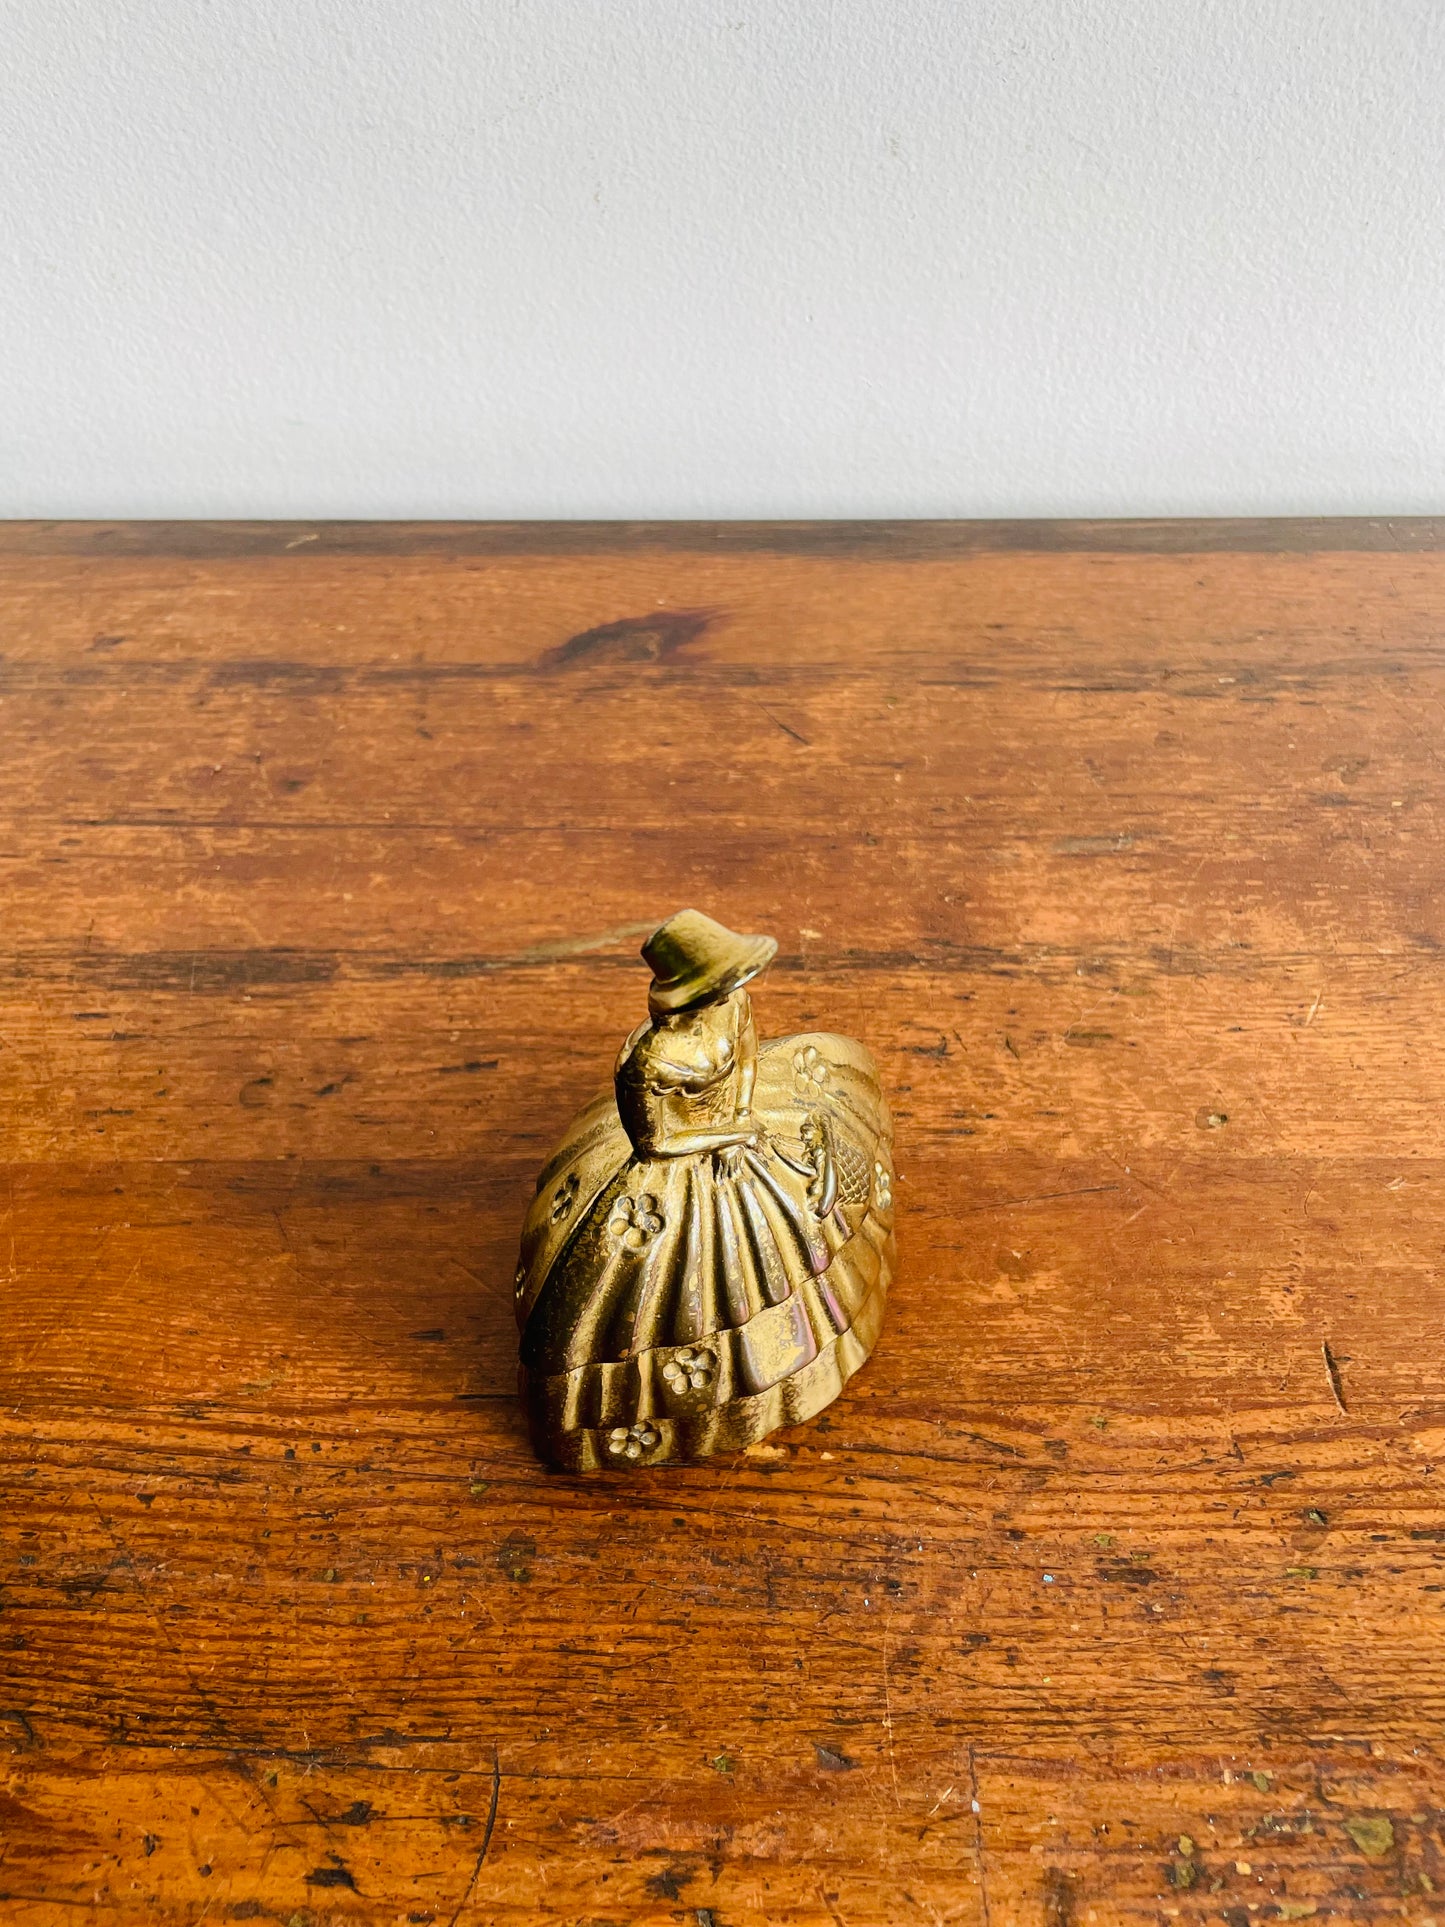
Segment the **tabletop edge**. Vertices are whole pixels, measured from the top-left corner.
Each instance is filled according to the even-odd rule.
[[[0,520],[0,558],[224,560],[290,556],[429,557],[439,560],[513,556],[625,555],[649,552],[770,554],[856,561],[946,560],[990,553],[1137,554],[1427,552],[1445,549],[1445,516],[1154,518],[1100,520],[523,521]]]

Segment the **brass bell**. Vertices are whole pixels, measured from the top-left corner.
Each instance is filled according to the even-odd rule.
[[[867,1359],[878,1336],[894,1263],[892,1125],[875,1064],[864,1046],[839,1034],[805,1033],[758,1044],[748,988],[777,952],[773,938],[739,935],[691,908],[669,918],[641,948],[652,973],[648,1019],[630,1035],[617,1060],[613,1086],[581,1110],[541,1173],[523,1232],[515,1295],[521,1339],[521,1389],[538,1455],[569,1469],[653,1465],[740,1448],[821,1411]]]

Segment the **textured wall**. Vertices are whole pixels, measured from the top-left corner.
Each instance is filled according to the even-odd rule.
[[[0,19],[4,356],[0,366],[0,513],[51,515],[900,515],[1440,509],[1445,488],[1445,21],[1438,0],[113,0],[11,0]]]

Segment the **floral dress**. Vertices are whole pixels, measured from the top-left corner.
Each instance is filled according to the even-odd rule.
[[[664,1023],[642,1026],[622,1049],[613,1090],[584,1109],[542,1177],[525,1226],[517,1285],[523,1392],[538,1438],[562,1431],[569,1465],[634,1464],[742,1444],[820,1409],[867,1356],[879,1326],[892,1260],[891,1124],[871,1056],[852,1040],[817,1032],[756,1046],[746,992],[738,992],[682,1033]],[[752,1134],[749,1144],[676,1150],[729,1132]]]

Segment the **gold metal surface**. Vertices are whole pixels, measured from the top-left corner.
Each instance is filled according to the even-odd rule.
[[[865,1361],[878,1335],[894,1263],[892,1126],[875,1065],[862,1045],[841,1035],[805,1033],[758,1044],[748,988],[777,951],[771,937],[737,935],[693,909],[670,917],[642,948],[653,975],[647,1020],[627,1039],[616,1062],[614,1087],[583,1107],[541,1174],[523,1231],[515,1294],[521,1341],[521,1389],[538,1455],[571,1469],[654,1465],[742,1447],[824,1408]]]

